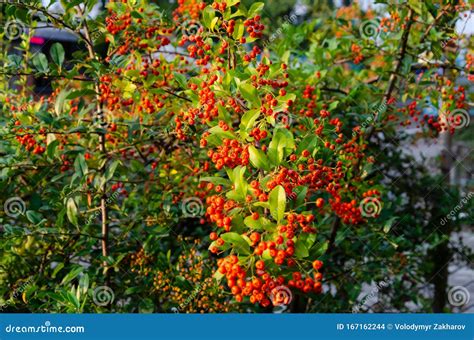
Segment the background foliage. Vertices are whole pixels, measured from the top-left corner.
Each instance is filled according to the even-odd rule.
[[[472,126],[445,120],[455,110],[469,113],[472,96],[472,38],[455,33],[454,26],[471,5],[453,1],[410,1],[398,4],[382,0],[378,11],[361,9],[356,3],[337,8],[332,2],[307,2],[304,13],[296,15],[292,1],[219,1],[214,4],[186,0],[174,5],[141,1],[111,2],[96,18],[89,15],[98,1],[64,1],[61,13],[31,0],[2,6],[2,58],[0,90],[0,190],[5,209],[0,212],[0,297],[4,312],[267,312],[284,310],[296,312],[449,311],[446,269],[449,263],[472,263],[471,249],[450,241],[450,235],[472,220],[472,199],[456,210],[455,218],[445,219],[472,189],[472,182],[460,189],[446,180],[451,166],[443,153],[434,166],[403,151],[415,141],[454,138],[471,144]],[[293,290],[290,306],[272,306],[270,297],[262,296],[256,304],[222,272],[236,254],[239,270],[253,281],[256,262],[260,258],[276,283],[280,275]],[[288,223],[290,214],[305,216],[318,233],[298,227],[292,240],[296,243],[279,264],[274,255],[254,254],[252,235],[258,231],[268,244],[284,234],[277,228]],[[46,23],[78,37],[73,47],[55,43],[38,52],[29,41]],[[382,282],[378,303],[369,308],[364,302],[368,286]],[[238,203],[216,218],[209,208],[221,198]],[[360,215],[360,203],[369,196],[377,200],[376,214]],[[307,291],[290,283],[296,270],[312,281]],[[221,167],[208,151],[229,155]],[[39,83],[52,92],[42,97],[35,85]],[[314,168],[308,159],[320,160],[322,168]],[[7,200],[17,198],[15,207],[7,209]],[[293,182],[283,168],[300,177]],[[226,139],[238,141],[239,145],[224,145]],[[253,181],[263,184],[256,195]],[[237,22],[233,31],[227,27],[233,18]],[[13,21],[20,34],[10,29]],[[313,262],[323,261],[322,270]]]

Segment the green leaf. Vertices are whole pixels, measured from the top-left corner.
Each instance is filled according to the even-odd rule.
[[[221,236],[222,239],[227,243],[228,243],[232,244],[234,249],[239,253],[237,254],[243,254],[248,255],[251,253],[250,250],[250,246],[248,242],[239,234],[234,232],[229,232],[222,235]]]
[[[299,259],[304,258],[309,256],[309,251],[304,241],[300,241],[300,239],[298,239],[295,245],[295,249],[294,256]]]
[[[75,201],[73,198],[69,198],[67,201],[67,206],[66,204],[67,210],[67,215],[68,219],[73,225],[78,226],[78,209]]]
[[[259,97],[257,89],[252,85],[249,83],[241,83],[239,87],[241,93],[244,99],[254,107],[259,108],[261,105],[260,97]]]
[[[89,277],[87,273],[86,273],[80,278],[78,288],[79,290],[79,287],[83,294],[86,294],[88,290],[89,286]]]
[[[57,66],[62,66],[65,56],[65,52],[63,46],[59,43],[54,43],[51,47],[50,52],[51,58],[55,64],[59,65]]]
[[[63,109],[64,105],[64,101],[65,101],[70,92],[71,91],[66,90],[62,90],[58,95],[56,99],[55,106],[55,111],[58,116],[61,116],[62,114]]]
[[[180,86],[181,88],[186,89],[187,87],[187,82],[186,78],[183,74],[176,72],[174,72],[174,77]]]
[[[234,28],[233,38],[236,40],[238,40],[244,35],[245,27],[241,20],[237,20],[239,21],[236,21],[236,24]]]
[[[269,195],[270,212],[273,218],[279,223],[281,222],[284,217],[286,206],[286,194],[284,188],[280,185],[273,189]]]
[[[312,258],[318,258],[325,254],[326,250],[327,251],[329,243],[329,241],[326,241],[312,248],[311,251]]]
[[[60,262],[54,269],[54,270],[52,274],[52,278],[54,279],[59,271],[65,267],[64,263]]]
[[[229,186],[233,183],[232,182],[224,178],[220,177],[202,177],[201,179],[200,177],[200,182],[208,182],[212,183],[216,185],[224,185]]]
[[[75,171],[78,174],[82,177],[86,175],[88,172],[88,167],[83,154],[78,154],[78,156],[76,158],[74,163]]]
[[[252,4],[248,12],[248,15],[250,18],[253,17],[261,12],[264,7],[264,3],[260,2],[256,2]]]
[[[202,22],[205,27],[210,28],[211,28],[212,22],[215,17],[215,10],[210,6],[208,6],[203,10],[202,15]]]
[[[80,304],[76,296],[71,292],[69,291],[65,294],[67,294],[67,298],[69,303],[73,305],[75,308],[79,308],[80,306]]]
[[[237,137],[230,131],[224,131],[221,127],[217,126],[216,126],[212,128],[207,131],[212,135],[219,136],[217,137],[229,139],[234,139]]]
[[[49,69],[48,61],[46,55],[42,53],[37,53],[39,54],[36,54],[32,61],[34,66],[39,72],[46,73]]]
[[[386,233],[388,233],[391,229],[394,223],[398,218],[399,217],[393,217],[389,219],[385,224],[383,228],[383,232]]]
[[[267,202],[256,202],[252,205],[256,207],[262,207],[266,209],[270,209],[270,204]]]
[[[253,165],[258,169],[262,169],[268,171],[270,170],[270,167],[268,158],[263,151],[259,150],[252,145],[249,148],[249,157],[252,164]]]
[[[70,100],[90,95],[95,95],[96,93],[94,90],[90,89],[81,89],[83,90],[74,91],[67,95],[66,99]]]
[[[298,238],[295,244],[295,256],[298,258],[304,258],[309,256],[309,250],[312,246],[314,243],[316,239],[316,234],[311,233],[302,233]]]
[[[83,268],[81,266],[77,266],[69,272],[63,279],[61,282],[61,285],[65,285],[67,284],[76,278],[79,274],[83,272]]]
[[[59,141],[57,140],[53,140],[47,144],[46,152],[47,156],[51,159],[54,158],[55,153],[57,148],[59,145]]]
[[[249,110],[242,116],[240,126],[241,129],[248,130],[253,128],[256,120],[257,120],[260,115],[260,109],[252,109],[254,110]]]
[[[303,150],[307,150],[312,154],[313,151],[317,145],[318,140],[318,136],[312,135],[308,135],[310,136],[305,137],[298,145],[296,152],[295,153],[300,156]]]
[[[115,172],[118,165],[119,165],[120,161],[118,160],[114,160],[107,168],[105,172],[105,180],[107,181],[113,178]]]
[[[27,218],[31,223],[36,224],[40,223],[43,218],[43,216],[39,213],[35,211],[29,210],[26,213]]]
[[[260,217],[256,220],[253,219],[252,216],[247,216],[244,220],[244,224],[251,229],[260,230],[264,230],[273,231],[273,230],[275,226],[271,221],[264,217]]]
[[[286,129],[280,129],[275,129],[272,140],[269,145],[268,152],[268,156],[271,163],[275,166],[280,165],[285,155],[285,150],[287,149],[291,151],[294,147],[294,139],[292,133]]]

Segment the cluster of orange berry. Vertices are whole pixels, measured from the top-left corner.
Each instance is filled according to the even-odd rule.
[[[213,195],[206,198],[206,202],[208,206],[206,212],[212,222],[215,222],[219,228],[223,228],[226,232],[230,231],[232,219],[227,213],[237,205],[232,199],[227,201],[222,197],[217,195]]]
[[[249,165],[249,157],[248,146],[244,146],[236,140],[224,139],[222,145],[218,146],[216,151],[209,149],[208,156],[215,165],[217,170],[221,170],[225,166],[229,168],[234,168],[240,165]]]

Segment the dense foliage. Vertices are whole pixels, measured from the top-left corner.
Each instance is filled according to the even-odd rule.
[[[96,19],[90,16],[97,0],[63,2],[64,12],[55,12],[34,1],[3,5],[4,26],[0,90],[0,187],[2,191],[0,285],[8,309],[35,312],[191,312],[268,311],[288,305],[292,312],[352,311],[364,284],[384,281],[383,310],[407,310],[406,301],[414,301],[416,310],[430,310],[429,300],[419,294],[421,286],[429,285],[437,263],[433,253],[463,221],[461,217],[437,227],[460,199],[459,193],[400,151],[408,128],[416,128],[417,138],[434,139],[468,129],[469,89],[456,83],[461,76],[472,80],[472,44],[452,30],[459,16],[471,9],[467,3],[448,1],[413,1],[397,4],[385,0],[380,14],[353,5],[336,9],[329,5],[307,10],[305,17],[292,14],[291,8],[267,7],[258,2],[180,0],[173,10],[140,0],[111,1]],[[70,50],[55,42],[47,51],[31,49],[31,39],[44,23],[76,35],[76,47]],[[53,91],[41,97],[31,85],[33,78],[44,80]],[[22,299],[11,295],[21,287]],[[468,249],[455,249],[470,257]]]

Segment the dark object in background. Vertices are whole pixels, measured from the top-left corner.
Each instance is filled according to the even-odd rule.
[[[64,30],[62,30],[47,26],[39,27],[34,29],[33,35],[30,41],[31,53],[37,53],[41,52],[50,58],[49,50],[54,43],[61,43],[65,51],[65,62],[64,67],[68,69],[68,60],[72,59],[72,54],[76,51],[81,49],[77,38],[74,34]],[[49,78],[45,77],[41,77],[39,78],[34,78],[34,94],[42,96],[51,94],[52,92],[51,82]]]

